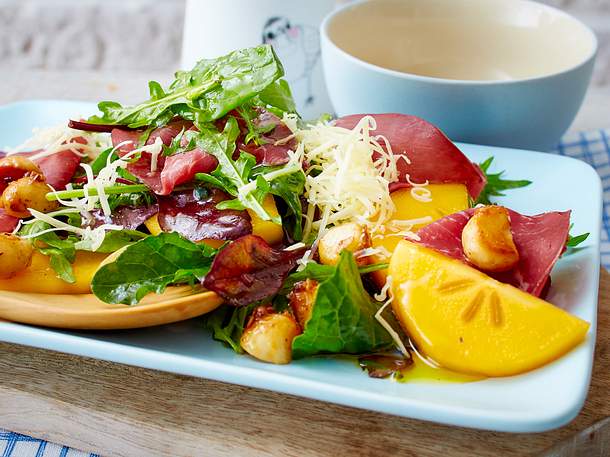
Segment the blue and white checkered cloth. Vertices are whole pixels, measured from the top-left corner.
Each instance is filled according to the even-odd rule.
[[[576,133],[566,135],[556,150],[559,154],[572,157],[587,162],[595,168],[602,179],[604,196],[603,221],[603,227],[601,237],[601,255],[603,267],[610,268],[610,138],[610,129]],[[89,454],[62,446],[19,434],[0,430],[0,457],[98,457],[94,454]]]
[[[574,133],[564,136],[558,147],[556,152],[560,154],[578,159],[588,163],[596,170],[602,180],[603,194],[603,206],[601,240],[601,263],[606,269],[610,269],[610,151],[610,129],[605,129],[586,132]]]
[[[100,457],[95,454],[89,454],[62,446],[16,433],[4,431],[0,429],[0,456],[3,457]]]

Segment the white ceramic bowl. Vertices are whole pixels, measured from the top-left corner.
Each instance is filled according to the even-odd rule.
[[[439,126],[452,140],[546,151],[555,146],[578,112],[589,84],[597,50],[597,39],[588,27],[560,10],[528,0],[370,0],[352,3],[331,13],[321,25],[322,58],[327,86],[336,114],[397,112],[417,115]]]

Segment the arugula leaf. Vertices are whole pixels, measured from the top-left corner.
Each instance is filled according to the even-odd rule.
[[[151,192],[136,192],[132,193],[111,194],[107,196],[109,205],[111,210],[112,211],[121,206],[131,206],[135,207],[146,206],[150,206],[156,204],[156,199]]]
[[[163,156],[169,156],[185,152],[190,151],[196,147],[196,140],[195,140],[197,133],[193,131],[187,130],[182,129],[171,141],[170,146],[162,145]],[[183,146],[183,140],[186,140],[185,144]]]
[[[41,254],[49,256],[49,261],[50,265],[56,273],[57,277],[68,283],[75,283],[76,281],[71,264],[74,262],[76,254],[75,244],[78,240],[76,236],[71,235],[64,239],[60,238],[55,232],[49,232],[40,235],[32,239],[33,245]],[[41,232],[52,227],[44,221],[37,221],[30,224],[24,225],[19,232],[20,235],[30,235]]]
[[[59,278],[69,283],[75,283],[75,278],[72,266],[75,260],[77,250],[75,246],[80,239],[73,235],[69,235],[62,239],[56,232],[48,232],[32,238],[34,247],[42,254],[50,257],[49,262]],[[135,230],[122,230],[120,231],[110,231],[106,233],[103,243],[95,252],[108,253],[114,252],[147,236],[146,234]],[[30,235],[41,232],[52,227],[44,221],[36,221],[31,224],[24,225],[18,234],[23,235]],[[80,226],[80,216],[77,214],[68,214],[68,223],[75,226]]]
[[[498,173],[489,173],[488,171],[494,159],[493,155],[480,164],[479,166],[487,178],[487,184],[479,196],[475,204],[483,204],[487,205],[492,204],[491,197],[504,196],[503,191],[513,189],[525,187],[531,184],[531,181],[527,180],[506,180],[501,178],[506,171],[502,171]]]
[[[147,237],[148,235],[142,232],[135,230],[128,230],[115,230],[106,232],[104,240],[100,246],[95,252],[104,253],[110,253],[115,252],[124,247]]]
[[[69,260],[65,252],[57,248],[39,248],[39,252],[50,257],[49,263],[57,275],[57,277],[68,283],[72,284],[76,282],[76,280],[71,263],[74,261]]]
[[[364,289],[358,268],[352,253],[348,251],[343,251],[333,273],[319,283],[310,319],[306,323],[303,333],[295,338],[292,344],[294,359],[322,353],[339,353],[360,354],[393,347],[393,339],[374,317],[379,308],[379,303],[373,300]],[[319,278],[324,269],[315,267],[311,272]]]
[[[289,234],[293,240],[298,241],[302,240],[302,204],[300,198],[304,191],[305,181],[305,175],[301,169],[291,173],[279,176],[268,182],[264,180],[263,175],[269,173],[282,169],[284,167],[277,167],[259,166],[254,169],[253,176],[258,178],[262,178],[267,185],[267,192],[272,194],[280,198],[285,202],[287,211],[282,216],[283,221],[282,225],[287,228]],[[258,188],[263,187],[265,185],[259,185]]]
[[[246,103],[237,109],[238,112],[241,118],[246,124],[248,131],[242,143],[246,145],[252,142],[259,146],[265,143],[264,139],[261,138],[263,135],[270,132],[276,128],[275,123],[269,123],[266,125],[256,125],[258,116],[259,118],[259,113],[256,109],[254,98],[253,100]]]
[[[245,195],[240,194],[239,190],[249,183],[252,170],[256,164],[255,156],[242,151],[236,161],[232,158],[236,147],[236,141],[240,133],[237,121],[234,116],[229,116],[223,131],[219,132],[213,125],[197,125],[201,133],[197,139],[198,147],[215,156],[219,163],[217,169],[211,174],[196,174],[197,178],[221,188],[238,199],[239,203],[226,201],[219,205],[219,209],[251,209],[263,220],[271,220],[277,224],[281,224],[280,216],[271,216],[262,205],[263,194],[251,192]]]
[[[254,303],[246,306],[238,307],[224,305],[205,316],[204,326],[213,332],[213,338],[230,346],[235,352],[240,354],[244,352],[240,344],[240,340],[247,322],[249,316],[258,304]]]
[[[133,128],[155,125],[159,126],[164,125],[172,118],[177,115],[189,120],[196,120],[201,123],[217,120],[264,90],[284,75],[283,67],[270,45],[262,45],[257,47],[239,50],[215,59],[200,60],[191,71],[180,71],[176,73],[174,81],[165,92],[157,82],[151,81],[149,85],[150,99],[138,105],[125,107],[116,102],[102,102],[97,106],[103,115],[91,117],[87,122],[100,124],[123,125]],[[285,88],[280,84],[281,89],[274,89],[272,103],[279,103],[278,94],[285,93]]]
[[[112,162],[118,159],[118,155],[114,152],[114,148],[108,148],[101,152],[90,164],[94,175],[97,175],[101,170],[107,166],[108,161],[108,157],[112,154],[112,159],[109,161]]]
[[[97,175],[104,168],[109,164],[119,159],[119,156],[113,148],[108,148],[100,153],[90,164],[94,175]],[[138,179],[134,175],[130,173],[124,168],[119,167],[117,170],[118,175],[122,178],[134,182],[138,182]],[[107,160],[110,156],[110,161]]]
[[[162,233],[156,236],[149,236],[127,247],[118,257],[115,261],[101,267],[94,275],[91,286],[92,292],[101,300],[108,303],[136,304],[146,295],[151,292],[162,293],[168,285],[175,283],[185,283],[197,281],[208,272],[216,251],[208,246],[196,244],[183,238],[176,233]]]
[[[296,106],[288,83],[284,80],[278,80],[261,91],[256,98],[256,105],[265,107],[274,114],[281,118],[286,113],[296,113]]]

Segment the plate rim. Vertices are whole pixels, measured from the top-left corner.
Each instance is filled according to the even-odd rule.
[[[593,167],[585,162],[569,157],[528,150],[460,143],[455,143],[459,148],[482,149],[492,149],[501,153],[519,151],[523,153],[551,157],[555,160],[568,161],[581,167],[597,181],[599,210],[594,217],[598,227],[592,248],[594,282],[597,286],[593,292],[595,300],[590,330],[584,343],[592,347],[588,352],[588,372],[581,377],[583,388],[570,404],[560,410],[540,411],[534,416],[524,416],[521,410],[514,413],[504,410],[499,412],[468,409],[451,405],[437,405],[411,398],[397,403],[394,398],[345,386],[341,388],[319,381],[257,368],[246,367],[148,348],[129,346],[117,342],[103,341],[84,336],[67,334],[56,330],[0,321],[0,341],[69,353],[76,355],[197,377],[268,390],[390,414],[451,425],[508,432],[539,432],[557,428],[570,422],[580,411],[586,399],[591,378],[597,328],[597,316],[599,293],[600,261],[600,240],[603,204],[603,196],[601,179]],[[94,109],[95,103],[84,101],[51,99],[47,100],[24,100],[0,106],[0,116],[9,110],[45,104],[49,110],[55,104],[72,104]],[[404,403],[409,403],[406,415]]]

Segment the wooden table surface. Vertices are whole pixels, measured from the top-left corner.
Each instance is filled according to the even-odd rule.
[[[593,377],[587,401],[580,415],[569,425],[557,430],[535,434],[513,434],[482,431],[446,426],[329,404],[266,391],[144,369],[8,344],[0,344],[0,427],[105,455],[128,456],[195,456],[199,455],[244,456],[274,455],[293,456],[357,455],[362,456],[394,455],[409,456],[488,456],[537,455],[566,438],[610,414],[610,274],[602,270],[600,291],[598,336]]]

